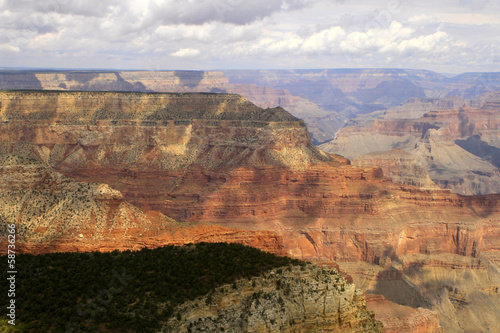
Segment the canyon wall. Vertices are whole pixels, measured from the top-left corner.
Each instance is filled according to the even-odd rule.
[[[408,109],[402,106],[382,113],[367,115],[351,122],[339,132],[336,139],[320,146],[325,151],[334,152],[355,160],[357,165],[375,165],[381,167],[386,175],[396,181],[408,184],[421,182],[422,172],[417,172],[413,178],[407,168],[414,168],[406,164],[420,165],[427,172],[434,183],[441,188],[447,188],[461,194],[488,194],[500,192],[500,152],[499,109],[486,100],[481,108],[464,106],[456,109],[436,109],[420,114],[415,114],[416,118],[408,119],[400,110]],[[402,149],[415,160],[411,164],[409,158],[390,161],[395,153],[394,149]]]
[[[389,244],[396,254],[450,252],[469,255],[483,250],[494,229],[499,207],[498,196],[466,197],[439,190],[397,185],[384,178],[380,169],[369,167],[354,167],[344,158],[323,153],[314,147],[304,123],[279,108],[262,110],[237,95],[183,94],[146,94],[62,92],[5,92],[0,94],[0,109],[2,150],[7,154],[23,153],[39,159],[67,176],[86,182],[104,183],[119,191],[125,199],[146,211],[155,210],[180,221],[216,223],[223,226],[257,230],[275,230],[290,237],[286,244],[290,253],[304,258],[377,261],[387,253]],[[425,233],[430,224],[438,229],[439,241],[416,235]],[[389,235],[396,237],[392,244],[382,237]]]
[[[459,75],[451,78],[441,74],[428,71],[403,69],[321,69],[317,70],[239,70],[217,71],[167,71],[161,70],[139,71],[66,71],[56,70],[38,71],[8,70],[0,71],[0,89],[31,89],[97,91],[188,92],[238,93],[242,95],[260,107],[284,107],[294,115],[306,121],[310,130],[314,144],[320,144],[335,138],[336,134],[348,120],[358,115],[399,105],[409,99],[422,98],[430,99],[445,98],[449,108],[453,105],[458,107],[484,93],[500,89],[498,75],[494,73],[480,73]]]
[[[180,245],[202,242],[220,242],[239,243],[259,248],[280,255],[286,255],[282,237],[271,231],[250,231],[205,225],[181,224],[159,212],[151,211],[142,211],[125,200],[120,192],[111,188],[107,184],[77,182],[55,171],[32,154],[20,151],[7,155],[3,150],[0,154],[0,224],[2,236],[0,243],[0,253],[7,253],[6,234],[7,225],[15,224],[16,248],[18,252],[36,253],[129,250],[168,245]]]

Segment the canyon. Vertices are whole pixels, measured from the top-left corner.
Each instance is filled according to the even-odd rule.
[[[79,182],[64,176],[30,153],[24,154],[19,151],[1,152],[0,157],[0,218],[3,236],[7,225],[16,224],[17,251],[38,254],[57,252],[76,252],[126,250],[137,250],[147,247],[156,247],[164,245],[180,245],[203,242],[216,242],[239,243],[259,248],[278,255],[286,255],[280,236],[270,231],[254,232],[201,224],[181,224],[159,212],[151,211],[143,211],[126,201],[121,193],[105,184]],[[1,249],[7,249],[6,240],[2,238]]]
[[[453,76],[449,76],[430,71],[405,69],[318,69],[316,70],[236,70],[214,71],[167,71],[161,70],[139,71],[113,71],[13,70],[0,70],[0,89],[29,89],[94,91],[191,92],[237,93],[263,108],[281,106],[296,116],[305,120],[312,135],[313,143],[320,144],[334,139],[337,131],[342,128],[347,121],[359,114],[364,114],[397,106],[411,98],[422,98],[441,99],[450,106],[457,103],[459,99],[474,99],[482,94],[500,90],[500,75],[496,73],[467,73]]]
[[[59,251],[108,250],[208,241],[239,242],[279,254],[316,262],[337,263],[341,272],[367,294],[383,295],[387,299],[371,298],[374,310],[394,304],[394,313],[404,314],[399,323],[423,331],[430,326],[436,331],[462,332],[471,327],[484,331],[498,327],[500,272],[500,195],[465,196],[431,186],[423,188],[391,182],[378,167],[352,165],[344,157],[326,153],[315,147],[305,123],[279,107],[262,109],[236,94],[19,91],[0,91],[0,144],[3,210],[2,226],[15,221],[19,224],[19,243],[25,251],[40,253]],[[395,323],[385,316],[386,324]]]
[[[498,73],[468,73],[452,76],[422,70],[400,69],[319,69],[315,70],[236,70],[214,71],[118,71],[6,70],[0,71],[0,89],[35,89],[69,91],[201,92],[240,94],[261,108],[282,107],[307,124],[313,145],[321,145],[322,150],[347,157],[362,166],[373,165],[381,167],[385,174],[394,181],[408,184],[436,186],[464,195],[499,193],[500,173],[497,160],[500,134],[494,129],[498,116],[493,110],[498,110],[498,94],[500,79]],[[393,159],[400,151],[390,151],[399,148],[410,154]],[[475,126],[470,136],[464,126]],[[464,121],[468,123],[459,128],[455,125]],[[468,109],[461,116],[459,110],[464,107]],[[377,153],[377,158],[365,154]],[[454,117],[454,125],[449,122]],[[416,177],[411,176],[416,169]]]
[[[414,100],[394,108],[357,117],[339,132],[336,139],[320,146],[324,151],[337,153],[353,160],[353,164],[380,166],[391,179],[406,184],[430,184],[428,178],[437,186],[450,189],[461,194],[488,194],[500,192],[499,137],[500,110],[497,105],[498,93],[481,95],[476,102],[470,101],[460,107],[449,109],[450,104],[439,100],[428,101]]]

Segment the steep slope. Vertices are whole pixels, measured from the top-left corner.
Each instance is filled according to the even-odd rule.
[[[397,333],[401,332],[416,333],[430,333],[445,332],[439,323],[439,319],[437,313],[428,309],[422,308],[415,309],[410,307],[401,305],[388,301],[384,296],[373,294],[365,294],[365,299],[367,303],[367,309],[374,312],[378,315],[377,319],[381,321],[384,328],[384,332],[389,333]]]
[[[346,122],[356,116],[396,106],[410,99],[420,98],[429,99],[444,99],[441,104],[448,104],[447,109],[463,106],[458,101],[462,100],[468,105],[467,99],[473,99],[484,93],[488,93],[500,88],[498,73],[467,73],[451,77],[429,71],[405,69],[320,69],[316,70],[239,70],[217,71],[160,71],[156,70],[130,71],[63,71],[59,70],[39,71],[0,71],[0,89],[26,89],[104,91],[197,92],[230,93],[240,94],[262,108],[281,106],[296,116],[305,120],[312,135],[312,142],[317,145],[333,139]]]
[[[207,222],[265,230],[270,228],[283,231],[301,229],[356,230],[366,224],[382,226],[387,221],[403,230],[409,223],[448,221],[474,223],[473,229],[481,228],[482,224],[477,223],[478,215],[486,217],[498,211],[497,197],[463,197],[437,190],[421,190],[411,187],[401,187],[387,181],[376,168],[356,168],[340,157],[323,153],[312,146],[304,124],[280,108],[263,110],[236,95],[184,94],[153,94],[60,92],[3,92],[1,96],[2,144],[8,152],[25,149],[66,175],[85,181],[103,182],[120,191],[126,199],[145,210],[157,210],[182,221]],[[299,233],[307,246],[289,244],[289,251],[301,251],[303,257],[340,257],[335,251],[322,250],[319,242],[310,242],[310,232]],[[385,249],[376,247],[372,249],[359,248],[348,256],[353,259],[380,257]]]
[[[444,254],[434,255],[414,254],[397,257],[393,257],[392,262],[388,260],[382,266],[365,263],[340,263],[341,269],[350,272],[356,286],[364,291],[369,309],[379,314],[378,319],[382,321],[386,330],[399,321],[398,314],[411,313],[407,306],[419,310],[420,314],[415,313],[406,317],[402,321],[414,319],[406,324],[415,324],[419,321],[435,327],[437,316],[441,326],[448,332],[480,332],[497,331],[500,323],[497,314],[500,309],[500,295],[498,290],[500,283],[500,272],[497,265],[491,264],[488,259],[492,253],[482,254],[477,258],[473,258],[454,254]],[[383,294],[386,299],[381,302],[385,308],[380,308],[379,297],[370,294]],[[406,307],[391,307],[389,302],[394,302]],[[421,316],[430,309],[435,312],[429,316]],[[399,330],[402,325],[398,324]]]
[[[255,232],[203,225],[182,225],[158,212],[144,212],[124,200],[122,194],[105,184],[78,182],[54,171],[36,157],[35,148],[27,144],[15,147],[15,151],[6,152],[6,146],[1,144],[0,165],[0,253],[7,253],[6,238],[8,225],[15,224],[16,248],[18,252],[45,253],[64,251],[103,251],[137,249],[145,247],[155,247],[168,244],[177,245],[202,242],[217,242],[223,240],[230,243],[239,243],[261,248],[267,251],[281,255],[285,253],[281,237],[270,231]]]
[[[171,319],[165,330],[169,332],[226,332],[325,332],[382,332],[382,325],[373,319],[372,314],[366,310],[366,305],[361,293],[333,270],[322,268],[309,264],[304,267],[295,266],[290,269],[275,269],[261,277],[240,281],[232,287],[226,286],[203,298],[183,305],[177,310],[183,314],[181,320]]]
[[[302,301],[298,304],[288,304],[296,323],[289,322],[286,328],[300,330],[304,326],[298,319],[307,318],[311,327],[318,321],[333,326],[339,317],[343,320],[342,326],[351,325],[359,330],[363,327],[372,328],[376,332],[380,332],[381,325],[373,319],[373,314],[367,311],[361,294],[332,270],[321,270],[315,266],[285,257],[281,257],[239,244],[203,243],[184,246],[166,246],[154,249],[106,253],[55,253],[35,256],[22,254],[16,258],[22,265],[16,280],[16,311],[15,326],[8,324],[4,317],[0,322],[0,330],[12,332],[128,332],[149,333],[172,330],[161,329],[172,318],[178,318],[191,326],[191,321],[180,307],[204,296],[218,301],[221,306],[234,300],[232,293],[238,285],[247,284],[255,294],[253,298],[254,303],[261,302],[258,315],[268,313],[261,322],[275,327],[272,315],[276,315],[276,305],[265,300],[271,285],[274,289],[282,281],[281,300]],[[313,311],[315,305],[308,302],[322,296],[326,311]],[[204,302],[195,309],[191,306],[188,311],[202,310],[208,305]],[[9,298],[0,299],[1,308],[9,305]],[[4,279],[0,283],[2,288],[8,288],[9,281]],[[284,282],[301,281],[296,285],[290,287]],[[242,331],[238,325],[232,325],[231,331]],[[332,317],[328,323],[323,316],[325,312]],[[240,313],[233,314],[236,318],[240,318]],[[338,309],[339,304],[343,305],[343,309]],[[8,256],[1,256],[4,261]]]
[[[155,217],[148,215],[124,201],[121,193],[104,184],[90,183],[80,183],[66,177],[54,171],[35,160],[31,160],[15,155],[1,155],[0,160],[1,180],[0,184],[1,204],[0,218],[3,226],[15,223],[18,241],[29,240],[36,243],[49,244],[55,241],[62,235],[72,239],[76,243],[96,243],[102,240],[118,238],[122,239],[126,235],[148,234],[156,231],[164,225],[172,224],[173,220],[159,214]]]
[[[242,95],[260,107],[284,107],[296,116],[305,120],[311,131],[313,143],[319,144],[333,139],[340,128],[350,119],[357,115],[385,109],[399,104],[410,98],[432,98],[449,96],[453,99],[466,97],[472,98],[486,91],[490,91],[499,86],[491,73],[466,74],[451,78],[429,71],[401,69],[326,69],[322,70],[247,70],[217,71],[59,71],[0,71],[0,89],[34,89],[57,90],[110,91],[204,92],[225,93],[236,93]]]

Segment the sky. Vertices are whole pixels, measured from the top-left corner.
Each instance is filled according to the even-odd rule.
[[[233,69],[387,68],[415,68],[453,74],[465,72],[500,71],[500,0],[371,0],[332,0],[82,0],[0,0],[0,67],[68,68],[83,69],[203,70]]]

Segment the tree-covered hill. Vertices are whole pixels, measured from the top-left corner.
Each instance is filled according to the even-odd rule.
[[[183,315],[175,312],[175,307],[204,294],[223,284],[231,284],[238,279],[257,276],[273,268],[291,265],[301,265],[300,261],[274,255],[249,247],[238,244],[214,243],[202,243],[181,247],[169,246],[161,248],[109,253],[59,253],[40,255],[21,254],[16,257],[17,274],[16,279],[16,326],[11,326],[7,321],[6,312],[2,316],[0,331],[25,332],[151,332],[161,329],[161,324],[171,317]],[[2,280],[2,293],[6,295],[9,288],[5,276]],[[0,307],[6,309],[10,298],[0,297]],[[7,265],[7,256],[2,256],[0,260]]]

